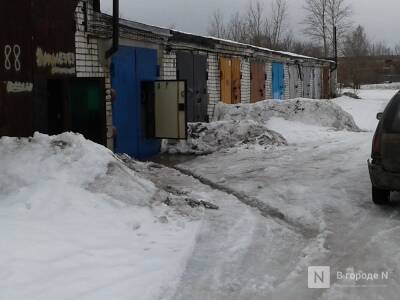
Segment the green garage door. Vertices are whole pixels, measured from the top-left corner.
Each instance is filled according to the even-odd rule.
[[[78,132],[84,135],[88,139],[100,144],[105,145],[106,139],[105,114],[103,90],[103,85],[101,80],[90,80],[84,79],[82,80],[75,80],[71,82],[70,95],[70,127],[73,132]]]

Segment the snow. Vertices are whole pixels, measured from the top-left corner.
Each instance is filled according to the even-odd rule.
[[[398,82],[394,82],[392,83],[373,84],[367,85],[363,85],[361,86],[361,90],[383,90],[387,89],[392,90],[399,90],[400,88],[400,83]]]
[[[2,170],[0,174],[0,231],[2,239],[0,246],[0,299],[158,299],[162,296],[166,299],[178,283],[194,245],[199,222],[188,216],[184,217],[162,204],[163,194],[154,184],[128,168],[109,151],[103,147],[86,140],[80,135],[67,133],[54,137],[38,134],[29,139],[21,139],[5,137],[0,139],[0,163]]]
[[[377,112],[382,112],[386,106],[388,99],[391,99],[397,92],[397,90],[360,90],[357,94],[362,99],[355,99],[344,96],[336,99],[333,101],[344,109],[344,110],[352,115],[356,123],[361,129],[369,131],[374,131],[378,123],[376,116]]]
[[[216,120],[239,120],[248,119],[263,123],[274,117],[280,117],[287,120],[296,121],[312,125],[318,125],[326,127],[332,127],[339,130],[345,129],[353,131],[358,131],[359,129],[355,123],[351,115],[346,112],[339,106],[329,100],[316,100],[299,98],[285,101],[267,100],[252,104],[230,105],[220,103],[216,108],[215,117]]]
[[[297,114],[292,101],[275,104],[266,103],[235,106],[222,106],[218,120],[254,120],[279,133],[287,140],[289,145],[264,149],[244,149],[240,147],[233,148],[229,151],[217,152],[182,163],[178,167],[200,178],[205,178],[235,195],[240,195],[257,200],[255,206],[266,219],[265,224],[271,231],[252,229],[252,240],[243,244],[244,249],[231,261],[229,257],[216,262],[214,258],[221,249],[211,241],[203,240],[197,242],[196,250],[186,269],[184,279],[178,290],[180,299],[210,299],[397,299],[400,291],[400,266],[397,253],[400,245],[399,235],[400,221],[398,217],[397,202],[392,207],[380,208],[373,205],[370,193],[371,187],[366,162],[370,155],[372,138],[376,123],[376,113],[382,110],[396,91],[361,90],[361,100],[343,97],[322,103],[320,108],[310,100],[304,100],[306,108]],[[327,290],[307,289],[307,266],[331,266],[332,288]],[[349,282],[335,279],[336,271],[344,272],[348,270],[371,272],[389,271],[389,280],[372,282],[351,282],[358,287],[345,286]],[[281,212],[282,219],[263,211],[264,204]],[[227,237],[220,236],[219,245],[229,240],[227,228]],[[263,109],[270,105],[273,109],[273,114]],[[361,284],[378,285],[364,288]],[[354,122],[364,130],[360,132]],[[214,236],[211,229],[208,234]]]
[[[247,147],[256,146],[264,148],[271,146],[277,146],[286,144],[285,139],[277,133],[267,129],[265,125],[251,120],[241,120],[239,121],[219,121],[208,123],[190,123],[188,127],[188,139],[179,141],[167,140],[163,141],[162,151],[171,154],[192,154],[201,155],[208,154],[225,149],[241,146]]]
[[[394,195],[394,204],[389,207],[377,207],[372,204],[370,192],[371,187],[366,162],[370,155],[372,138],[377,122],[376,113],[382,111],[396,90],[365,90],[359,92],[360,100],[344,97],[328,101],[303,99],[287,101],[265,101],[255,104],[219,105],[216,120],[208,125],[200,123],[191,124],[191,141],[169,150],[185,153],[200,149],[203,155],[175,166],[187,174],[152,163],[137,162],[126,156],[117,157],[103,147],[85,140],[82,136],[69,133],[53,137],[37,134],[32,139],[0,138],[0,234],[0,299],[308,299],[398,299],[400,284],[398,195]],[[307,267],[331,266],[332,286],[327,290],[307,289]],[[389,272],[389,280],[374,282],[351,282],[334,278],[336,273],[349,271]],[[186,199],[207,201],[217,205],[219,210],[194,209],[184,205]],[[273,145],[268,142],[282,140],[287,142]],[[378,284],[365,289],[361,284]]]

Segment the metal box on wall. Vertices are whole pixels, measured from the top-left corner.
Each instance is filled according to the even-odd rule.
[[[147,136],[151,138],[166,139],[187,139],[187,133],[186,104],[187,103],[186,82],[184,81],[155,81],[153,82],[144,82],[142,87],[145,103],[146,101],[147,119]]]

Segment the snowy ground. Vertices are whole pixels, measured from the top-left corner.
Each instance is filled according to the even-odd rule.
[[[196,234],[201,225],[195,213],[184,216],[160,202],[166,194],[152,183],[130,170],[109,151],[78,136],[69,134],[52,137],[36,134],[32,140],[25,139],[5,138],[0,139],[0,236],[0,299],[140,299],[157,299],[168,296],[173,290],[186,265],[186,261],[193,250]]]
[[[177,165],[175,170],[152,163],[140,163],[125,157],[118,158],[104,148],[71,134],[52,137],[37,134],[32,140],[0,138],[0,234],[0,299],[300,299],[397,299],[400,291],[400,209],[397,201],[390,207],[382,208],[372,205],[366,160],[369,156],[372,138],[377,122],[374,116],[383,109],[395,90],[364,90],[360,91],[361,101],[343,96],[332,103],[301,99],[280,103],[268,102],[246,106],[244,112],[236,107],[221,107],[219,112],[220,124],[209,128],[210,135],[203,134],[204,149],[214,153]],[[307,268],[313,264],[332,267],[332,287],[327,290],[307,289]],[[358,272],[389,272],[389,279],[371,282],[337,280],[335,273]],[[262,146],[263,129],[278,133],[286,139],[287,145]],[[244,144],[239,141],[243,133],[250,132],[253,138]],[[201,203],[214,203],[219,209],[206,209]],[[238,124],[244,131],[229,137]],[[216,136],[217,143],[210,140],[210,136]]]
[[[286,120],[280,117],[269,118],[266,126],[284,136],[290,145],[264,151],[257,151],[238,148],[216,153],[187,162],[178,166],[200,178],[205,178],[237,195],[246,195],[242,201],[246,203],[251,198],[262,215],[266,216],[265,222],[276,224],[273,228],[288,229],[285,234],[272,237],[249,230],[246,236],[251,237],[249,242],[234,259],[229,254],[220,260],[205,256],[199,249],[213,247],[206,239],[197,242],[195,255],[190,262],[176,296],[178,299],[205,299],[397,299],[400,291],[400,267],[398,250],[400,246],[400,216],[397,204],[386,208],[378,208],[371,203],[370,185],[366,163],[370,153],[371,141],[377,122],[375,118],[376,113],[382,110],[395,91],[380,91],[362,90],[362,101],[345,97],[334,101],[354,116],[357,124],[366,131],[360,132],[345,131],[316,124],[306,124],[301,120]],[[332,288],[327,290],[313,290],[307,288],[307,266],[331,266]],[[389,280],[365,281],[345,281],[336,279],[336,272],[354,272],[358,271],[374,273],[389,272]],[[214,265],[211,273],[203,264]],[[282,212],[282,216],[277,216],[276,211]],[[219,240],[223,245],[225,240]]]

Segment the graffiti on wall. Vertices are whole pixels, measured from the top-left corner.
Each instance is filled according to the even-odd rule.
[[[4,67],[6,71],[10,71],[15,70],[13,71],[20,72],[21,70],[21,64],[20,60],[21,52],[21,48],[20,46],[16,44],[17,45],[5,45],[4,50]]]
[[[49,67],[51,68],[51,72],[53,75],[58,74],[66,74],[70,75],[75,73],[75,54],[71,52],[66,53],[64,52],[52,53],[44,52],[41,48],[37,48],[36,53],[36,60],[37,66],[42,68]]]
[[[7,81],[6,83],[5,81],[6,87],[7,94],[8,93],[31,93],[33,89],[33,83],[29,82],[17,82]]]

